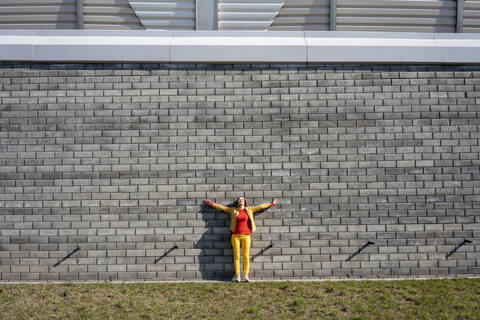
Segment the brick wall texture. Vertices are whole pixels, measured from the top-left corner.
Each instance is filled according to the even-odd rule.
[[[202,205],[204,198],[228,205],[241,194],[253,205],[280,198],[278,205],[256,216],[257,231],[253,234],[251,279],[294,279],[458,276],[480,274],[480,129],[480,66],[317,65],[186,65],[128,64],[5,64],[0,64],[0,281],[123,280],[190,280],[231,278],[233,270],[228,217]]]

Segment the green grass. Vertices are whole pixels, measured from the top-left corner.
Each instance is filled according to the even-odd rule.
[[[11,284],[0,285],[0,319],[219,319],[412,319],[480,319],[480,279],[457,278],[449,279],[386,281],[283,282],[219,283],[76,283],[54,284]]]

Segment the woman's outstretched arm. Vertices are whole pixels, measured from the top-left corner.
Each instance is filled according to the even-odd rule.
[[[220,204],[215,203],[210,200],[206,199],[205,201],[204,199],[204,203],[209,206],[214,208],[225,213],[226,213],[230,214],[233,210],[234,209]]]
[[[255,213],[262,210],[272,207],[278,202],[278,199],[274,199],[272,202],[263,204],[256,206],[252,207],[251,209],[253,213]]]

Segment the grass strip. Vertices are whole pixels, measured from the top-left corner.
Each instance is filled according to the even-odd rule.
[[[0,319],[7,319],[236,319],[416,319],[480,319],[480,279],[457,278],[449,279],[380,281],[280,282],[224,283],[88,283],[38,284],[8,284],[0,285]]]

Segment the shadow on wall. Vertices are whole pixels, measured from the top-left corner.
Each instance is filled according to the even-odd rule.
[[[197,258],[202,279],[207,280],[230,280],[234,274],[233,263],[233,251],[231,245],[231,233],[228,226],[230,220],[227,214],[220,213],[206,205],[202,204],[200,212],[205,223],[205,229],[201,237],[193,248],[200,249],[200,252]],[[233,206],[236,204],[232,203],[227,206]]]

